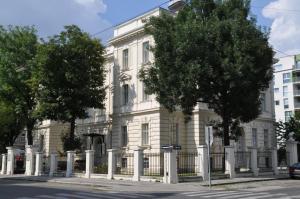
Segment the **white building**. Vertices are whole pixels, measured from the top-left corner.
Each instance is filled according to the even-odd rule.
[[[276,121],[284,121],[282,122],[288,121],[291,116],[296,112],[300,110],[300,55],[296,55],[294,56],[290,56],[279,58],[279,60],[274,66],[274,91],[275,109]]]

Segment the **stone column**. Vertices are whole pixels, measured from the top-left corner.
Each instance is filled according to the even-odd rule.
[[[234,150],[234,146],[225,146],[225,167],[226,173],[230,175],[230,178],[235,178],[235,159]]]
[[[35,176],[41,176],[42,174],[42,159],[43,153],[41,152],[37,152],[35,153],[36,155],[36,161],[35,172]]]
[[[290,166],[298,162],[298,158],[297,147],[298,142],[292,140],[288,140],[286,144],[286,148],[289,155],[289,166]]]
[[[66,177],[71,177],[73,173],[73,172],[74,159],[75,151],[67,151],[67,166]]]
[[[6,154],[2,154],[2,161],[1,174],[0,172],[1,175],[5,175],[6,173],[6,168],[7,164],[6,159],[7,161],[7,155]]]
[[[274,174],[274,175],[278,175],[279,174],[278,167],[278,158],[277,154],[278,156],[277,152],[277,148],[274,148],[272,151],[272,167]]]
[[[203,181],[205,181],[209,179],[208,172],[208,155],[207,146],[205,145],[201,145],[197,147],[199,163],[199,172],[203,179]]]
[[[50,169],[49,176],[52,177],[54,176],[54,174],[57,170],[57,155],[58,154],[54,153],[50,155]]]
[[[94,150],[88,150],[84,151],[86,152],[86,171],[85,176],[86,178],[90,178],[92,173],[93,173],[94,163]]]
[[[163,179],[164,183],[171,184],[179,183],[178,182],[177,167],[177,163],[176,159],[177,155],[177,151],[172,149],[172,146],[170,149],[166,149],[164,153],[164,177]]]
[[[27,145],[25,150],[26,154],[26,167],[25,174],[26,176],[30,176],[34,174],[34,155],[32,146],[28,145]]]
[[[140,147],[136,147],[134,150],[134,170],[133,181],[140,181],[140,178],[142,174],[143,168],[143,149]]]
[[[254,176],[258,176],[258,172],[257,157],[257,148],[255,147],[249,147],[250,153],[251,153],[250,157],[251,156],[250,160],[251,170],[252,171]]]
[[[8,153],[7,154],[7,166],[6,170],[7,168],[6,173],[8,175],[13,175],[14,173],[15,158],[15,154],[14,154],[15,152],[13,147],[8,147],[6,148]]]
[[[116,149],[109,149],[107,150],[108,154],[108,172],[107,179],[111,179],[110,180],[114,178],[115,168],[116,164],[115,160],[116,161],[115,157]]]

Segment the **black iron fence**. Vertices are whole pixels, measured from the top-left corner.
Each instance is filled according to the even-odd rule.
[[[197,175],[199,172],[199,166],[198,153],[196,152],[178,152],[177,157],[177,164],[178,176],[197,176]]]
[[[96,152],[96,154],[94,156],[94,162],[93,173],[98,174],[107,174],[108,172],[108,159],[107,154],[102,154],[98,152]]]
[[[134,173],[134,155],[133,153],[119,152],[117,153],[115,153],[115,174],[124,175],[133,175]]]
[[[61,154],[58,156],[57,165],[57,173],[61,173],[66,171],[67,169],[67,158],[66,154]]]
[[[218,153],[211,153],[210,156],[210,161],[211,171],[214,172],[224,172],[225,170],[225,153],[221,153],[222,152]]]
[[[249,172],[251,167],[251,152],[245,151],[239,151],[235,152],[235,168],[237,172]]]
[[[144,153],[143,156],[143,175],[146,176],[163,176],[164,172],[164,153]]]
[[[86,169],[86,154],[84,153],[77,153],[74,158],[74,173],[85,173]]]
[[[257,154],[257,163],[258,167],[261,171],[266,170],[271,170],[272,168],[272,152],[267,150],[265,151],[258,151]]]
[[[50,170],[50,156],[42,155],[42,174],[47,175],[49,174]]]

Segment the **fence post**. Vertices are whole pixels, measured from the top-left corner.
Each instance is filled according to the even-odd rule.
[[[273,148],[275,149],[272,149],[272,166],[274,174],[274,175],[278,175],[279,174],[278,167],[278,158],[277,154],[278,156],[277,152],[277,148]]]
[[[286,147],[289,154],[289,166],[290,166],[298,162],[298,158],[297,147],[298,142],[297,142],[293,140],[288,140],[286,144]]]
[[[74,157],[75,151],[67,151],[67,166],[66,177],[71,177],[73,173],[73,171]]]
[[[57,155],[58,154],[54,153],[50,155],[50,169],[49,176],[52,177],[54,176],[54,174],[57,170]]]
[[[33,175],[34,171],[34,160],[33,162],[34,158],[33,149],[31,145],[27,145],[25,151],[26,149],[26,169],[25,174],[26,176],[30,176]]]
[[[169,184],[174,184],[178,183],[177,163],[177,151],[172,149],[174,148],[173,147],[169,147],[171,148],[165,149],[164,156],[164,175],[163,182]]]
[[[0,174],[2,175],[6,174],[6,168],[7,164],[6,159],[7,161],[7,155],[6,154],[2,154],[2,162],[1,173]]]
[[[142,175],[143,165],[143,149],[140,147],[136,147],[134,150],[134,170],[133,181],[140,181],[140,176]]]
[[[107,179],[111,180],[112,179],[114,178],[115,168],[116,170],[115,165],[115,155],[116,149],[109,149],[107,150],[108,154],[108,170]]]
[[[249,147],[249,149],[251,153],[251,164],[250,162],[251,167],[251,171],[252,171],[254,176],[258,176],[258,166],[257,162],[258,164],[257,159],[257,148],[255,147]]]
[[[225,146],[225,166],[226,174],[227,172],[230,176],[230,178],[235,178],[235,159],[234,150],[234,146]]]
[[[14,173],[14,165],[15,159],[14,148],[12,147],[8,147],[6,148],[7,150],[7,163],[6,174],[9,175],[13,175]]]
[[[84,151],[86,152],[86,172],[85,176],[86,178],[90,178],[92,173],[93,173],[94,161],[94,150],[88,150]]]
[[[36,161],[35,172],[35,176],[41,176],[42,172],[42,157],[43,153],[41,152],[37,152],[35,153],[36,155]]]
[[[202,174],[203,181],[205,181],[209,179],[208,172],[208,157],[207,146],[205,145],[201,145],[197,148],[199,160],[199,171],[201,176]]]

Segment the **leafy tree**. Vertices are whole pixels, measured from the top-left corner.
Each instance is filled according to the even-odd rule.
[[[32,61],[36,54],[38,43],[38,39],[36,34],[36,30],[32,27],[17,27],[10,26],[6,29],[0,26],[0,97],[12,103],[15,113],[23,116],[27,133],[27,144],[32,145],[33,140],[32,137],[32,132],[37,121],[37,119],[34,115],[34,111],[36,107],[35,91],[31,84],[32,76],[32,67],[33,69]]]
[[[146,86],[146,93],[151,94],[156,94],[157,100],[169,110],[174,111],[176,107],[180,106],[186,115],[190,116],[197,103],[204,102],[222,119],[223,136],[225,145],[229,145],[230,128],[234,124],[241,122],[249,122],[257,118],[260,113],[260,94],[267,89],[272,78],[273,51],[268,42],[268,33],[262,32],[250,14],[250,1],[240,0],[221,1],[207,0],[189,0],[184,7],[176,16],[165,13],[158,17],[152,17],[146,25],[146,33],[153,36],[156,44],[152,49],[156,61],[150,66],[146,66],[141,69],[139,76]]]
[[[82,119],[87,117],[86,109],[90,107],[97,108],[104,108],[103,102],[105,98],[105,89],[104,82],[105,78],[104,57],[103,58],[104,49],[99,40],[91,38],[87,33],[83,32],[76,26],[66,26],[64,31],[59,34],[52,37],[47,41],[43,41],[43,44],[39,47],[36,59],[37,67],[35,70],[35,85],[39,88],[38,97],[39,102],[37,114],[48,119],[71,123],[71,127],[69,140],[75,142],[75,138],[74,134],[76,117]]]

